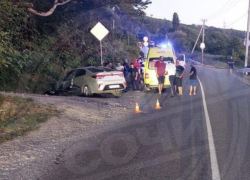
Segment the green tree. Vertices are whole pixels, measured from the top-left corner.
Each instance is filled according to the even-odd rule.
[[[191,43],[192,42],[188,40],[186,33],[185,33],[181,31],[175,31],[177,32],[173,32],[168,34],[169,38],[173,45],[177,53],[186,52],[191,52],[191,47],[192,49]]]
[[[128,0],[105,0],[107,1],[99,0],[93,0],[89,1],[85,0],[80,0],[76,1],[70,0],[54,0],[54,2],[52,5],[50,0],[49,2],[50,6],[50,7],[45,8],[47,9],[50,8],[49,10],[45,10],[45,9],[41,8],[42,3],[40,3],[36,2],[36,3],[32,5],[36,5],[35,8],[31,7],[28,8],[28,11],[34,14],[39,16],[46,17],[51,15],[54,13],[58,6],[63,6],[67,4],[73,3],[79,8],[77,9],[81,8],[83,10],[89,7],[90,8],[99,8],[104,6],[117,7],[122,8],[127,5],[133,5],[128,8],[133,7],[133,10],[137,9],[137,13],[143,13],[143,9],[144,11],[150,3],[151,5],[151,0],[138,0],[134,1]],[[130,11],[126,11],[132,13],[134,13]]]
[[[160,28],[157,34],[158,35],[157,38],[157,42],[160,43],[164,41],[165,41],[169,40],[167,38],[167,32],[165,28],[161,28],[161,30]]]
[[[208,32],[208,33],[205,39],[206,48],[205,51],[206,52],[210,54],[214,54],[216,51],[216,54],[226,55],[227,53],[227,37],[222,33],[218,31],[211,31],[213,32]]]
[[[180,24],[179,18],[177,13],[176,12],[173,14],[173,18],[172,22],[173,26],[173,30],[175,31],[179,30],[179,22]]]
[[[245,47],[243,43],[242,39],[241,39],[237,37],[234,37],[228,41],[227,51],[227,55],[229,56],[233,56],[235,60],[239,61],[243,61],[245,57]]]

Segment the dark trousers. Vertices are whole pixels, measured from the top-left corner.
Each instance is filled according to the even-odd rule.
[[[139,90],[139,81],[132,78],[131,79],[131,83],[133,90]]]
[[[126,81],[128,81],[128,77],[129,73],[128,71],[124,71],[124,77]]]
[[[176,79],[175,75],[170,75],[169,78],[170,83],[171,87],[171,93],[174,94],[176,93],[175,86],[175,79]]]

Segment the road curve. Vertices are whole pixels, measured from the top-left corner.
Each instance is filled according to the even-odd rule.
[[[211,149],[208,136],[206,118],[200,85],[196,96],[189,96],[188,93],[189,86],[188,77],[188,67],[184,81],[184,96],[171,98],[168,90],[162,97],[153,91],[146,93],[138,98],[136,93],[132,94],[138,101],[142,114],[135,114],[131,109],[131,114],[121,119],[114,119],[110,126],[102,126],[98,129],[94,129],[87,134],[79,134],[79,137],[72,138],[71,144],[66,148],[56,157],[56,163],[51,164],[37,179],[70,180],[148,180],[185,179],[196,180],[205,179],[209,180],[213,179],[211,156]],[[200,80],[203,86],[206,99],[207,110],[211,124],[212,135],[214,142],[214,152],[216,153],[218,169],[221,179],[232,180],[247,180],[250,176],[250,156],[248,152],[250,147],[249,128],[250,87],[229,74],[226,70],[220,70],[198,66],[197,69]],[[162,109],[158,110],[154,109],[157,99],[159,99]]]

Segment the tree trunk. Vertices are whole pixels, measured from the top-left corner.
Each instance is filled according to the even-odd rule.
[[[28,11],[36,15],[44,17],[50,16],[55,10],[57,6],[63,5],[73,0],[67,0],[60,3],[60,2],[57,1],[59,0],[55,0],[53,5],[51,9],[49,11],[45,12],[39,12],[32,8],[28,8]]]

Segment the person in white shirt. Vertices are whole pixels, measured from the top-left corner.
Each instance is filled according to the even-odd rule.
[[[176,93],[175,86],[176,71],[176,67],[174,63],[170,62],[169,62],[166,67],[169,77],[169,79],[171,87],[171,97],[174,97]]]
[[[124,66],[122,66],[120,62],[118,62],[116,68],[117,71],[119,71],[123,72],[124,70]]]

